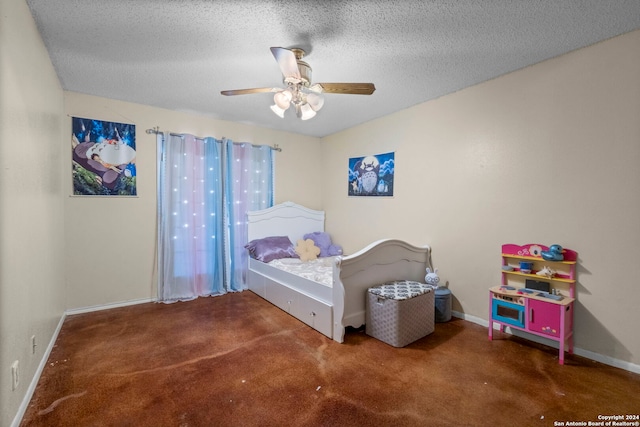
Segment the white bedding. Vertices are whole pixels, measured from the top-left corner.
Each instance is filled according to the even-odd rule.
[[[305,261],[295,258],[284,258],[271,261],[268,264],[274,267],[319,283],[320,283],[332,288],[333,276],[333,266],[336,257],[323,257],[315,260]]]

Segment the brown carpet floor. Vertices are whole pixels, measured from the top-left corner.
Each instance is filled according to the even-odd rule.
[[[432,426],[553,426],[575,421],[599,421],[599,415],[632,415],[640,413],[640,375],[568,354],[564,367],[558,364],[557,350],[499,332],[489,342],[486,328],[460,319],[436,324],[436,332],[400,350],[370,337],[361,330],[348,331],[345,344],[337,344],[248,291],[168,305],[152,303],[71,316],[67,318],[20,426]]]

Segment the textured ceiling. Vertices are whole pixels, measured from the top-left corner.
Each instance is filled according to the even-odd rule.
[[[305,1],[301,0],[190,0],[27,0],[64,90],[78,92],[319,137],[330,134],[617,35],[640,28],[640,0],[422,0]],[[377,89],[373,95],[326,94],[324,107],[313,120],[301,121],[289,110],[283,120],[271,112],[272,94],[266,93],[227,97],[221,95],[220,90],[281,86],[281,72],[270,50],[271,46],[304,48],[307,52],[305,59],[313,69],[313,82],[373,82]]]

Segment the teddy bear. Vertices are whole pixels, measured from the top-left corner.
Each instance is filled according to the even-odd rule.
[[[302,261],[316,260],[321,251],[319,247],[317,247],[312,239],[306,239],[304,240],[298,240],[296,246],[295,251],[299,256]]]
[[[303,239],[311,239],[316,246],[320,248],[320,257],[327,257],[339,255],[342,255],[343,251],[341,246],[333,244],[329,234],[325,232],[314,232],[303,235]]]

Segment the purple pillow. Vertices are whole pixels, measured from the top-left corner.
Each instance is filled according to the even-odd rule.
[[[251,257],[263,262],[267,263],[273,260],[283,258],[298,258],[298,256],[293,245],[288,236],[271,236],[265,238],[253,240],[244,246],[249,252]]]
[[[312,232],[314,233],[305,234],[302,239],[310,239],[314,241],[315,246],[320,247],[320,257],[326,257],[338,255],[342,255],[342,247],[338,245],[333,245],[329,234],[325,232]]]

